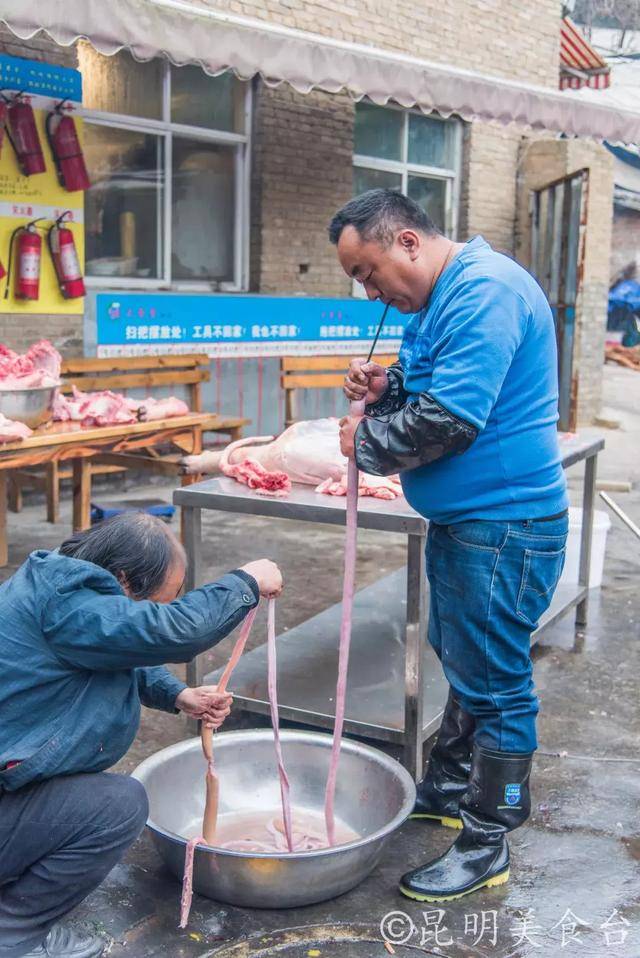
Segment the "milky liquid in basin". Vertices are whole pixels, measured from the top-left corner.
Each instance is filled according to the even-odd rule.
[[[231,851],[266,854],[284,854],[288,852],[282,821],[282,807],[277,807],[267,810],[244,812],[231,812],[220,815],[217,822],[215,847]],[[314,851],[328,847],[324,813],[295,807],[292,810],[294,852]],[[358,840],[362,836],[337,818],[335,824],[336,846]],[[186,832],[185,837],[190,838],[200,834],[201,823],[196,820]]]

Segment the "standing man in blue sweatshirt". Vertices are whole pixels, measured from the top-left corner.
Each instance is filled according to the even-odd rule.
[[[418,792],[415,816],[461,829],[461,834],[444,855],[402,876],[400,892],[419,901],[450,900],[507,881],[510,867],[506,834],[523,823],[530,813],[529,777],[536,738],[537,701],[532,678],[530,636],[551,600],[563,567],[568,526],[566,489],[557,437],[557,359],[553,316],[541,288],[525,270],[478,237],[463,245],[441,236],[419,205],[396,191],[377,189],[351,200],[334,217],[328,231],[345,272],[363,285],[369,299],[383,301],[412,316],[406,328],[398,362],[388,368],[354,359],[344,382],[347,399],[367,399],[365,418],[346,417],[341,423],[342,453],[355,458],[360,471],[376,475],[400,474],[406,499],[429,523],[426,569],[430,585],[429,640],[439,657],[451,688],[439,734]]]

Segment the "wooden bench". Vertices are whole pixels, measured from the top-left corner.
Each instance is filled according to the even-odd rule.
[[[349,361],[347,356],[330,356],[294,357],[282,357],[281,362],[281,385],[285,393],[285,428],[297,420],[296,409],[296,393],[298,389],[336,388],[342,387]],[[387,367],[397,359],[397,355],[381,354],[373,357],[376,362]]]
[[[82,391],[110,390],[124,393],[132,389],[151,390],[158,387],[187,387],[189,410],[202,414],[202,384],[210,380],[210,358],[204,354],[150,356],[105,358],[71,358],[63,360],[61,373],[65,381],[60,391],[71,394],[73,386]],[[22,486],[31,485],[43,489],[46,493],[48,521],[55,523],[59,517],[59,485],[61,479],[72,478],[73,468],[60,468],[58,462],[47,463],[44,472],[21,470],[12,472],[9,493],[9,504],[12,511],[19,512],[22,506]],[[164,455],[150,446],[141,454],[115,452],[95,457],[91,462],[91,474],[98,475],[123,472],[129,469],[146,469],[168,476],[178,476],[180,453]],[[250,419],[217,415],[212,413],[203,422],[201,431],[228,434],[232,442],[240,438],[243,426],[249,423]],[[197,451],[182,445],[180,440],[174,444],[186,453]]]

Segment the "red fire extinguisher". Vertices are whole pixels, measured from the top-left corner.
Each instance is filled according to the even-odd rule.
[[[83,155],[73,117],[62,111],[74,109],[70,102],[68,108],[63,105],[69,101],[62,100],[56,105],[54,110],[48,114],[46,122],[47,137],[52,151],[60,184],[69,192],[89,189],[90,183]]]
[[[64,298],[68,299],[81,297],[85,295],[85,287],[75,246],[73,234],[70,228],[64,224],[64,219],[71,211],[65,211],[48,230],[48,243],[60,289]]]
[[[8,101],[8,123],[7,130],[10,141],[13,147],[22,173],[27,176],[45,172],[46,168],[40,140],[36,125],[34,112],[30,102],[30,98],[23,93],[19,93]]]
[[[7,280],[5,291],[5,300],[9,295],[12,271],[15,265],[15,278],[14,295],[15,299],[38,300],[39,296],[39,284],[41,261],[42,241],[36,225],[42,217],[14,230],[10,240]]]

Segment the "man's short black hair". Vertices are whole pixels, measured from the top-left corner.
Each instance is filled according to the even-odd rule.
[[[384,247],[390,245],[396,231],[405,228],[413,229],[428,235],[435,235],[439,232],[427,213],[414,201],[397,190],[385,188],[377,188],[365,192],[346,203],[334,216],[329,226],[329,237],[332,244],[337,244],[344,228],[350,225],[354,227],[363,240],[374,240]]]
[[[76,532],[60,546],[59,552],[65,556],[93,563],[112,573],[122,585],[126,583],[134,599],[146,599],[162,586],[171,568],[176,561],[186,561],[182,546],[160,518],[141,512],[127,512],[107,519],[85,531]]]

